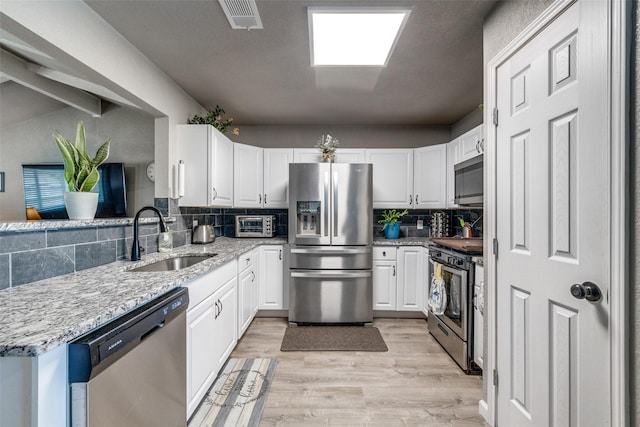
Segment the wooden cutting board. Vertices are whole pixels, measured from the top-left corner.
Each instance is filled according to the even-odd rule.
[[[467,239],[461,238],[434,238],[430,240],[434,243],[447,247],[465,252],[483,252],[483,238],[471,238]]]

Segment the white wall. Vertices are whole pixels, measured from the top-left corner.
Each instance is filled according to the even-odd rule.
[[[25,211],[21,164],[26,163],[55,162],[61,164],[62,158],[53,140],[52,133],[58,131],[69,140],[74,141],[78,121],[82,120],[85,125],[88,153],[93,156],[99,145],[111,138],[111,149],[108,162],[125,162],[128,208],[128,216],[133,216],[140,207],[153,203],[154,193],[154,185],[146,176],[146,165],[154,159],[154,118],[144,112],[111,105],[104,113],[102,117],[96,118],[70,107],[66,108],[19,123],[1,130],[0,137],[0,171],[5,171],[5,192],[0,194],[0,221],[25,220]]]

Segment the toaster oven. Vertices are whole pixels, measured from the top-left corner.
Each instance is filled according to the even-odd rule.
[[[235,237],[273,237],[276,233],[276,215],[236,215],[235,220]]]

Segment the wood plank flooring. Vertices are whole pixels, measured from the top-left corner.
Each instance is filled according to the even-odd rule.
[[[255,318],[230,357],[252,357],[278,358],[278,364],[260,426],[487,426],[478,412],[478,403],[482,395],[482,377],[465,375],[428,333],[425,319],[375,319],[374,324],[380,331],[388,347],[389,352],[280,352],[280,345],[288,322],[283,318]]]

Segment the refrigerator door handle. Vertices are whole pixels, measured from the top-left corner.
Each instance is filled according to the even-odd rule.
[[[364,278],[371,277],[372,274],[371,271],[353,272],[333,272],[329,270],[324,271],[304,272],[291,272],[291,277],[298,278],[314,278],[323,279],[356,278]]]
[[[329,255],[356,254],[364,254],[372,252],[371,247],[353,248],[338,248],[332,249],[328,247],[320,247],[318,248],[309,248],[305,249],[299,248],[291,248],[290,253],[295,254],[306,254]]]
[[[334,233],[334,237],[338,237],[338,172],[334,170],[333,175],[333,222],[332,226]]]
[[[323,210],[324,214],[324,235],[328,237],[329,224],[329,220],[328,216],[329,212],[329,205],[328,207],[329,199],[329,171],[324,172],[324,206]]]

